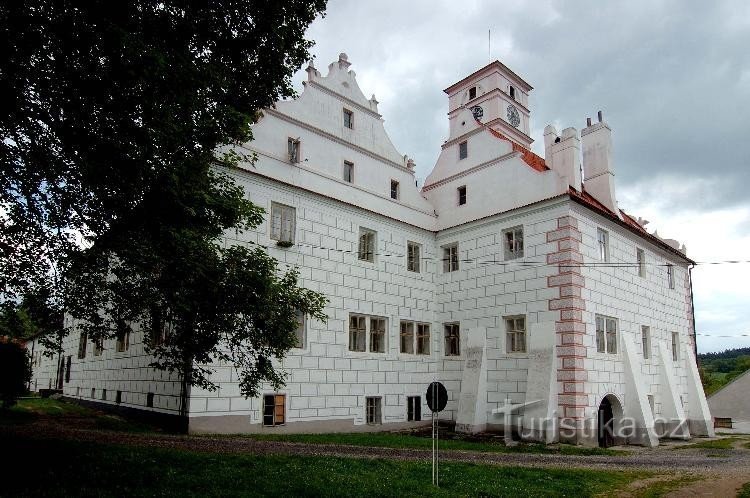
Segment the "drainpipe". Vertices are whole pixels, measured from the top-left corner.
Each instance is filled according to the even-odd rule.
[[[695,317],[694,299],[692,280],[692,270],[695,266],[695,264],[691,264],[688,268],[690,299],[691,312],[692,330],[693,339],[694,353],[696,361],[696,365],[698,368],[699,364],[697,349],[696,322]]]

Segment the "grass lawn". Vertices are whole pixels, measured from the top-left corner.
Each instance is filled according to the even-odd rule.
[[[744,484],[740,490],[738,491],[737,498],[750,498],[750,482],[745,484]]]
[[[432,449],[432,438],[406,433],[365,433],[325,434],[260,434],[236,435],[231,437],[247,437],[258,440],[324,444],[337,444],[378,447],[401,448]],[[440,450],[463,450],[485,452],[514,453],[538,453],[584,455],[618,455],[629,454],[625,452],[598,448],[588,448],[565,444],[549,445],[526,443],[521,443],[516,446],[508,447],[504,445],[502,438],[492,439],[479,439],[465,438],[454,433],[448,433],[449,439],[440,439],[439,444]]]
[[[1,443],[3,455],[14,455],[2,468],[6,476],[0,489],[0,496],[22,496],[43,494],[49,496],[366,496],[569,496],[582,497],[611,492],[625,486],[631,481],[650,476],[646,473],[519,468],[502,467],[446,462],[441,465],[441,489],[431,487],[431,463],[324,457],[233,455],[188,452],[178,450],[51,440],[21,440],[10,437]]]
[[[692,449],[732,449],[734,443],[738,441],[742,441],[744,438],[732,437],[719,439],[704,441],[692,444],[681,446],[674,448],[675,450]]]

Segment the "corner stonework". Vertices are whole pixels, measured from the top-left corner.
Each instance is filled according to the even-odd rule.
[[[588,396],[586,392],[586,382],[588,378],[584,363],[587,353],[584,339],[586,331],[583,315],[585,303],[582,297],[582,290],[585,286],[584,278],[581,273],[582,255],[580,251],[581,233],[578,229],[578,221],[569,215],[558,218],[557,229],[547,232],[547,242],[557,242],[557,251],[547,254],[547,265],[558,265],[558,273],[548,276],[548,288],[558,288],[559,292],[558,297],[549,300],[549,310],[559,312],[559,316],[555,323],[556,334],[558,397],[558,417],[560,421],[560,441],[578,443],[576,435],[584,428],[585,412],[588,405]]]

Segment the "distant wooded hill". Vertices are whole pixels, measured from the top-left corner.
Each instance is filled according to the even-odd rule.
[[[703,353],[698,355],[701,379],[707,396],[717,391],[750,368],[750,348],[740,348],[736,349],[730,349],[717,353]]]

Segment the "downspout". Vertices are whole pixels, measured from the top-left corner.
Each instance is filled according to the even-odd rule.
[[[696,323],[695,316],[694,300],[692,280],[692,269],[696,266],[692,262],[688,268],[690,299],[691,313],[692,333],[693,339],[694,353],[696,361],[696,366],[699,367],[699,363],[697,349]]]

